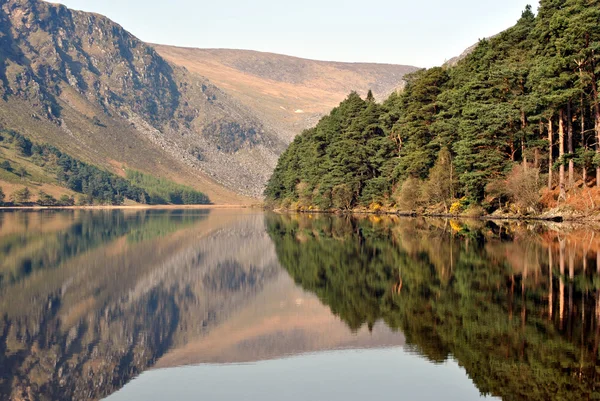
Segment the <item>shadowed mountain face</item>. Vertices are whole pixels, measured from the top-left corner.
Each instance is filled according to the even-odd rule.
[[[100,15],[71,10],[63,6],[36,0],[0,0],[0,129],[13,129],[37,141],[52,144],[64,151],[121,174],[123,168],[133,168],[190,184],[201,190],[217,203],[244,203],[250,201],[246,197],[260,197],[279,155],[294,136],[339,102],[352,89],[364,91],[367,85],[382,93],[391,91],[401,82],[402,74],[412,69],[406,67],[330,64],[271,55],[258,57],[252,52],[240,53],[234,61],[223,60],[217,70],[226,65],[233,74],[213,74],[215,69],[195,68],[200,58],[194,53],[192,65],[179,62],[176,57],[164,58],[150,46],[140,41],[120,26]],[[213,53],[203,53],[209,65],[214,61]],[[302,100],[295,106],[287,101],[293,96]],[[240,78],[249,86],[240,93]],[[295,109],[280,116],[280,107]],[[271,81],[284,85],[266,88]],[[307,109],[307,120],[301,107]]]
[[[183,48],[163,45],[153,45],[159,54],[175,65],[183,66],[191,72],[205,76],[241,103],[245,105],[269,127],[273,128],[279,137],[288,143],[304,129],[313,127],[319,119],[340,103],[352,91],[356,91],[364,97],[370,89],[378,100],[384,100],[394,91],[403,86],[403,75],[416,71],[416,67],[400,65],[332,62],[310,60],[275,54],[244,50]]]

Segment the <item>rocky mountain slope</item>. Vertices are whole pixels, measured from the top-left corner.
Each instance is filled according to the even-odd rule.
[[[402,68],[353,65],[351,69],[338,63],[324,64],[319,79],[324,88],[314,87],[314,94],[310,95],[311,80],[298,72],[318,63],[285,58],[289,63],[269,61],[280,56],[250,57],[251,53],[243,53],[235,60],[228,59],[235,74],[217,76],[194,64],[180,63],[161,47],[169,62],[150,45],[145,44],[106,17],[36,0],[0,0],[0,129],[13,129],[35,140],[52,144],[64,151],[118,173],[127,167],[151,173],[194,186],[204,192],[216,203],[243,203],[260,196],[279,155],[293,136],[342,99],[350,89],[364,90],[368,85],[381,94],[393,90],[401,80]],[[247,94],[271,81],[281,83],[280,87],[271,87],[274,93],[261,99],[298,97],[305,100],[296,106],[288,103],[275,105]],[[273,108],[295,108],[290,118],[273,118]],[[249,88],[245,93],[235,89],[242,75]],[[300,85],[306,86],[304,94],[295,94]],[[362,87],[357,77],[364,77]]]

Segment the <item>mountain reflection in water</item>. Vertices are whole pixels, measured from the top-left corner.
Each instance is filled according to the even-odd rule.
[[[179,374],[180,366],[202,364],[205,373],[197,372],[218,381],[218,364],[264,361],[229,373],[253,378],[269,367],[281,372],[300,368],[293,361],[306,361],[305,366],[327,366],[328,359],[338,361],[338,372],[323,369],[322,380],[331,399],[344,384],[339,377],[355,377],[365,369],[360,389],[370,391],[378,382],[371,373],[392,368],[397,376],[424,363],[433,367],[421,374],[442,398],[459,397],[444,383],[460,365],[466,374],[457,384],[479,393],[509,400],[586,399],[597,398],[598,346],[600,342],[600,234],[576,227],[368,217],[356,218],[321,215],[284,216],[253,211],[152,210],[148,211],[57,211],[0,213],[0,400],[96,400],[122,390],[134,399],[140,388],[163,387]],[[364,349],[364,357],[377,362],[353,364],[349,353],[313,354],[335,349]],[[399,355],[391,347],[400,347],[419,356],[419,362]],[[308,379],[311,375],[298,373],[280,381]],[[308,353],[316,356],[307,359],[285,358]],[[126,386],[131,379],[151,368],[156,368]],[[197,389],[196,398],[208,395]]]

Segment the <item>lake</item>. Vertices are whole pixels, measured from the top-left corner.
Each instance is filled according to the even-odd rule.
[[[0,399],[5,400],[307,400],[479,400],[584,400],[600,398],[600,233],[575,225],[465,221],[371,216],[281,215],[253,210],[212,210],[120,210],[22,211],[0,212]]]

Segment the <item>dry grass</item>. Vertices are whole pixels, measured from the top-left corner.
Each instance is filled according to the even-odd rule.
[[[309,60],[274,54],[240,50],[195,49],[158,45],[153,45],[159,54],[172,63],[186,68],[191,72],[205,77],[266,120],[267,124],[276,128],[279,134],[289,142],[303,129],[314,125],[319,117],[327,113],[336,106],[353,90],[364,96],[370,88],[380,101],[400,86],[402,75],[417,69],[413,67],[393,65],[326,62]]]

